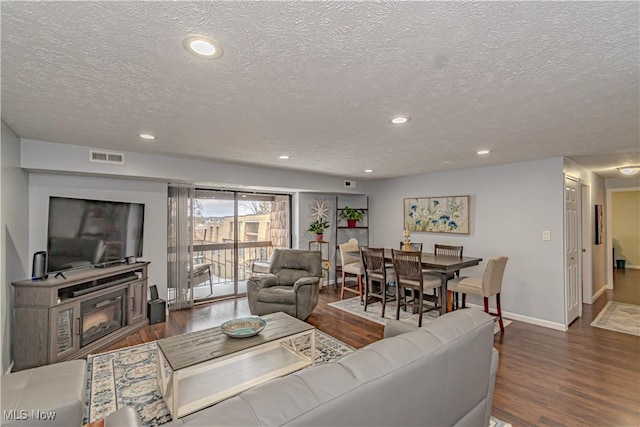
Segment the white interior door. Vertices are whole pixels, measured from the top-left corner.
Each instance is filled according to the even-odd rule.
[[[578,185],[577,181],[569,177],[565,176],[565,257],[566,323],[567,326],[580,315],[580,288],[581,284],[579,272],[579,243],[578,200],[577,193]]]

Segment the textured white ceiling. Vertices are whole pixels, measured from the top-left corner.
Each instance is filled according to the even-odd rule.
[[[365,178],[378,178],[560,156],[587,160],[605,176],[621,157],[640,164],[640,91],[639,2],[76,2],[6,2],[2,3],[2,118],[23,138],[125,150],[307,170],[348,177],[365,177],[364,168],[376,170]],[[225,55],[216,61],[190,56],[182,47],[182,39],[189,34],[209,35],[223,46]],[[406,126],[391,126],[387,120],[397,114],[413,117]],[[139,141],[137,133],[148,132],[159,136],[155,142]],[[474,153],[483,147],[492,150],[491,156],[480,158]],[[283,153],[292,156],[287,162],[277,159]]]

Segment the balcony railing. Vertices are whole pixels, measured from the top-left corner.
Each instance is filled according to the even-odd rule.
[[[193,247],[193,265],[211,264],[212,284],[233,282],[234,272],[234,242],[224,243],[202,242],[195,243]],[[238,281],[246,281],[252,274],[252,266],[254,261],[259,260],[268,260],[271,255],[274,248],[271,241],[257,241],[253,242],[238,242]]]

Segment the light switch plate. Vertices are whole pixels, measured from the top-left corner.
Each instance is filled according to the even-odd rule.
[[[543,231],[542,234],[542,239],[545,241],[550,241],[551,239],[551,232],[549,231]]]

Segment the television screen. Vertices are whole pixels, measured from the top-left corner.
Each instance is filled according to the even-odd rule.
[[[144,214],[144,204],[56,197],[50,197],[49,202],[47,257],[47,273],[58,272],[76,268],[122,262],[128,257],[142,257]]]

